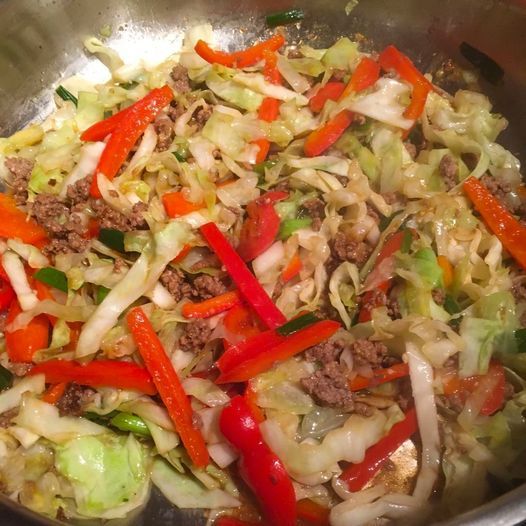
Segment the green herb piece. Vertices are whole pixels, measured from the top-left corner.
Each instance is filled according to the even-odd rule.
[[[446,311],[451,315],[457,314],[458,313],[462,311],[461,307],[460,306],[454,298],[449,295],[446,295],[443,306]]]
[[[78,99],[74,95],[61,85],[59,85],[56,89],[55,91],[57,95],[65,101],[71,101],[76,107],[78,104]]]
[[[295,23],[300,21],[305,17],[303,10],[298,8],[293,8],[288,10],[274,13],[270,14],[266,16],[266,23],[269,27],[273,27]]]
[[[145,422],[139,417],[133,414],[125,412],[120,412],[110,420],[110,424],[114,427],[122,431],[126,432],[130,432],[140,436],[147,437],[151,436],[149,429]]]
[[[103,286],[99,286],[96,293],[96,304],[98,305],[102,303],[102,302],[106,297],[109,293],[111,289],[107,288]]]
[[[64,292],[68,293],[68,286],[67,277],[65,273],[56,269],[52,267],[46,267],[40,269],[34,274],[34,278],[44,283]]]
[[[283,240],[288,238],[295,232],[300,229],[308,227],[312,223],[312,219],[310,218],[289,219],[282,221],[280,227],[278,238]]]
[[[409,229],[405,229],[401,247],[401,252],[404,253],[408,253],[411,247],[412,241],[413,241],[413,237],[412,233]]]
[[[124,243],[124,233],[118,230],[112,229],[101,228],[99,234],[98,239],[104,244],[110,248],[115,250],[119,252],[125,252]]]
[[[13,382],[13,375],[9,370],[4,367],[0,365],[0,391],[2,391],[11,387]]]
[[[315,323],[320,320],[313,314],[315,313],[309,312],[293,319],[287,322],[283,325],[276,329],[277,333],[283,336],[287,336],[292,334]]]
[[[265,169],[269,169],[276,165],[278,161],[276,160],[268,160],[257,164],[253,166],[252,170],[258,174],[258,175],[263,176],[265,175]]]

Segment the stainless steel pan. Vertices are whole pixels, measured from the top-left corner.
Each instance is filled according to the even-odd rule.
[[[378,48],[392,42],[409,54],[424,70],[446,57],[451,57],[466,66],[475,64],[487,80],[482,82],[484,90],[492,99],[497,110],[509,117],[510,125],[503,138],[507,147],[526,161],[526,2],[522,0],[362,0],[348,17],[344,11],[347,0],[149,0],[0,0],[0,136],[10,134],[29,121],[44,115],[52,108],[52,88],[61,77],[81,70],[99,74],[95,63],[83,51],[82,40],[107,25],[111,25],[113,44],[128,58],[146,48],[162,51],[179,47],[186,27],[207,21],[219,29],[223,46],[241,46],[262,34],[264,30],[263,13],[293,7],[303,7],[307,15],[300,29],[290,28],[291,38],[322,46],[333,41],[337,36],[359,32],[372,39]],[[518,524],[526,519],[526,484],[492,502],[450,521],[450,525],[504,526]],[[155,493],[145,509],[125,521],[111,521],[112,526],[194,526],[205,524],[201,513],[178,511]],[[58,524],[23,509],[0,494],[0,526]],[[91,526],[95,523],[81,521],[84,526]]]

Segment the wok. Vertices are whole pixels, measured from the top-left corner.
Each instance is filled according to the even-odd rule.
[[[339,36],[359,32],[371,38],[378,48],[392,42],[411,56],[424,71],[449,56],[464,66],[473,66],[480,71],[483,89],[494,102],[496,110],[509,117],[510,125],[502,137],[504,144],[522,159],[526,160],[526,54],[526,3],[522,0],[362,0],[347,16],[344,9],[348,0],[186,0],[111,0],[0,0],[0,136],[9,135],[31,120],[45,116],[53,107],[52,88],[59,79],[79,71],[97,77],[103,73],[101,65],[84,53],[82,40],[108,24],[112,29],[111,42],[127,61],[149,49],[151,56],[167,55],[180,47],[185,27],[209,21],[219,33],[222,47],[241,47],[264,33],[264,13],[296,6],[305,9],[306,17],[300,28],[289,28],[290,41],[297,42],[301,39],[315,46],[323,46],[332,42]],[[483,506],[449,521],[449,525],[514,525],[526,520],[526,484]],[[113,526],[129,525],[138,526],[196,526],[205,522],[200,512],[177,510],[154,492],[146,508],[126,520],[110,521]],[[61,523],[39,517],[0,494],[0,525],[11,526]],[[82,525],[91,526],[98,522],[80,521]]]

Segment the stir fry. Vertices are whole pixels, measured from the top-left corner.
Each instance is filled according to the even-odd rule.
[[[153,484],[176,507],[205,509],[210,524],[223,526],[364,525],[379,518],[424,521],[428,515],[447,517],[479,504],[524,480],[526,436],[526,187],[522,186],[519,160],[495,141],[507,124],[482,93],[462,89],[449,94],[392,44],[377,53],[361,49],[360,43],[344,36],[327,49],[288,45],[282,28],[246,49],[225,52],[216,44],[210,25],[189,29],[181,51],[155,66],[125,64],[116,52],[95,37],[87,39],[84,46],[107,66],[111,77],[103,85],[75,75],[56,88],[56,111],[0,142],[0,173],[7,192],[0,194],[0,307],[3,331],[0,353],[0,482],[3,492],[36,512],[63,519],[124,517],[147,501]],[[269,27],[302,20],[301,10],[269,15]]]

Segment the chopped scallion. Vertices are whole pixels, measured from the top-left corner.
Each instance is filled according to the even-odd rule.
[[[78,104],[78,99],[74,95],[61,85],[59,85],[56,89],[55,91],[60,98],[61,98],[65,101],[71,101],[76,107]]]

